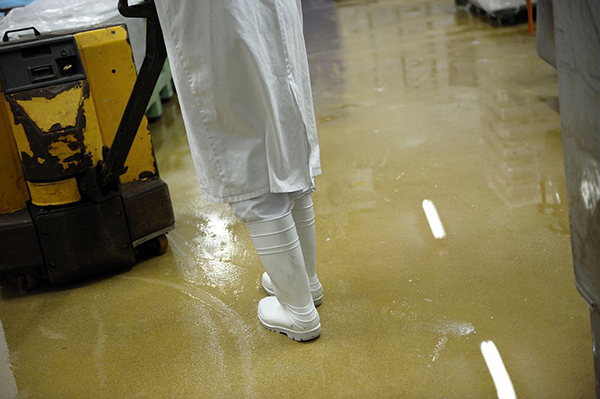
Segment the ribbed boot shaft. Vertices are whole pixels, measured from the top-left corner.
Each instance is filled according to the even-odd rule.
[[[291,309],[303,309],[308,304],[312,305],[312,298],[299,239],[291,212],[279,218],[264,221],[245,223],[266,271],[271,278],[274,293],[282,305],[294,307]],[[301,318],[302,311],[297,316]]]
[[[259,255],[269,255],[281,253],[294,249],[300,245],[299,239],[293,219],[288,212],[287,214],[279,218],[265,221],[246,223],[248,230]]]
[[[297,234],[301,245],[307,273],[309,278],[316,278],[317,274],[316,267],[316,240],[315,217],[313,207],[312,196],[308,194],[295,201],[292,213],[294,221],[296,225]]]

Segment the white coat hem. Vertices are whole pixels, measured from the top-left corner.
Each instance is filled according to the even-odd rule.
[[[258,197],[270,192],[275,193],[291,193],[299,191],[304,191],[308,190],[313,191],[315,190],[314,179],[322,173],[320,168],[315,168],[312,172],[311,183],[309,187],[304,184],[290,185],[275,187],[272,188],[268,186],[249,193],[221,196],[215,196],[207,193],[201,189],[202,193],[204,199],[215,203],[227,203],[238,202]]]
[[[215,196],[202,192],[203,198],[209,201],[217,203],[225,203],[238,202],[250,199],[261,196],[270,192],[270,188],[268,186],[249,193],[232,195],[222,196]]]

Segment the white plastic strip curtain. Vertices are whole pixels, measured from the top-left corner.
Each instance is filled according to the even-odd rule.
[[[25,6],[13,9],[5,16],[0,19],[0,35],[9,30],[34,27],[42,33],[46,33],[70,29],[82,29],[100,25],[119,24],[126,23],[128,28],[136,65],[140,68],[145,52],[145,21],[141,19],[131,19],[122,17],[117,8],[118,0],[37,0]],[[139,3],[135,0],[130,0],[130,3]]]
[[[496,13],[502,11],[509,11],[514,10],[515,13],[518,12],[521,8],[526,7],[526,0],[469,0],[470,3],[480,8],[492,16],[495,16]],[[532,0],[532,4],[536,4],[537,0]]]

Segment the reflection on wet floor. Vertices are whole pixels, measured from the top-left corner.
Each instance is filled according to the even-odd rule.
[[[164,256],[143,262],[128,272],[67,289],[45,291],[23,297],[3,289],[0,301],[0,395],[36,398],[193,397],[412,397],[483,398],[513,387],[518,398],[592,397],[593,393],[592,356],[587,307],[574,288],[563,167],[555,72],[535,55],[535,39],[524,26],[496,28],[454,8],[448,1],[353,1],[304,0],[305,22],[324,170],[314,197],[317,215],[319,274],[325,288],[325,302],[319,309],[323,323],[323,337],[309,344],[298,344],[261,328],[256,318],[256,304],[264,296],[260,284],[261,266],[246,232],[226,206],[203,202],[195,178],[177,102],[168,105],[161,121],[152,126],[161,176],[169,183],[178,225],[170,235],[170,250]]]

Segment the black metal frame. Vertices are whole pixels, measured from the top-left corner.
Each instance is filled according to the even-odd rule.
[[[154,84],[159,77],[167,57],[166,49],[154,1],[150,0],[140,4],[130,6],[127,0],[119,0],[118,8],[120,13],[125,17],[134,18],[147,18],[146,53],[141,69],[126,107],[115,137],[111,147],[107,154],[105,161],[100,172],[102,185],[105,187],[109,186],[118,179],[118,177],[126,172],[125,163],[148,104],[154,89]]]

